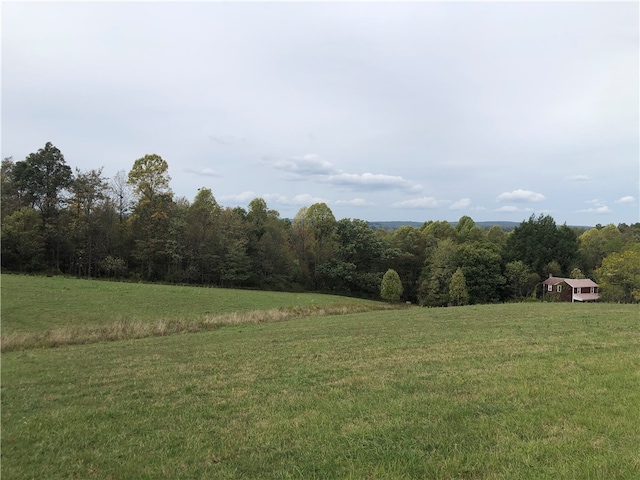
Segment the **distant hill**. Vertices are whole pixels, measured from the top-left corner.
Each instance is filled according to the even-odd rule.
[[[367,223],[375,230],[381,228],[385,230],[392,231],[404,226],[409,226],[419,228],[424,224],[424,222],[404,221],[375,221]],[[512,231],[523,222],[503,221],[478,221],[480,222],[475,222],[478,227],[488,230],[493,226],[498,226],[506,232]],[[593,227],[583,226],[570,226],[570,228],[587,230]],[[450,222],[452,226],[456,226],[458,222]]]

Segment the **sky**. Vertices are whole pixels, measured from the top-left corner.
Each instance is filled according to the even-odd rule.
[[[2,3],[1,154],[18,162],[50,141],[61,150],[69,166],[85,171],[102,167],[106,178],[131,169],[135,160],[153,152],[168,162],[173,194],[193,201],[199,188],[210,188],[220,206],[245,207],[259,196],[283,218],[293,218],[300,208],[324,201],[337,218],[356,218],[371,221],[454,221],[467,214],[476,221],[524,221],[532,215],[551,215],[558,224],[589,226],[640,222],[639,2],[275,2],[6,2]]]

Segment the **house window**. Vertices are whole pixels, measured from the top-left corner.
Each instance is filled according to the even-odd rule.
[[[551,292],[552,290],[552,286],[550,283],[548,286],[548,291]]]
[[[574,288],[574,294],[578,294],[579,293],[579,289],[577,288],[578,287]]]
[[[562,285],[558,284],[560,285],[557,285],[556,290],[559,294],[562,290]]]
[[[590,293],[593,293],[591,294],[595,293],[595,287],[591,287],[590,289]]]

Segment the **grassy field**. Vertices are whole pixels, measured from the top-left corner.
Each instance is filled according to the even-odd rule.
[[[537,303],[376,312],[298,319],[287,322],[239,325],[201,333],[11,352],[2,354],[2,478],[101,478],[244,478],[269,479],[399,478],[477,479],[581,478],[636,479],[640,470],[640,321],[638,306]]]
[[[2,329],[2,352],[33,348],[168,335],[174,333],[197,332],[234,324],[280,321],[307,316],[317,316],[331,313],[358,312],[402,307],[366,300],[321,294],[274,292],[100,281],[60,277],[42,277],[4,274],[1,279]]]

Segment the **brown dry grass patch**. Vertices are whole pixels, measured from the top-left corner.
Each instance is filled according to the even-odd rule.
[[[1,335],[1,346],[2,352],[18,351],[39,348],[51,348],[68,345],[74,345],[155,337],[184,333],[196,333],[234,325],[282,322],[298,318],[359,313],[376,310],[387,310],[407,307],[380,303],[376,305],[359,305],[355,304],[341,305],[295,307],[239,312],[216,316],[207,316],[196,319],[161,319],[155,322],[140,322],[121,320],[108,325],[94,326],[69,326],[38,332],[13,332]]]

